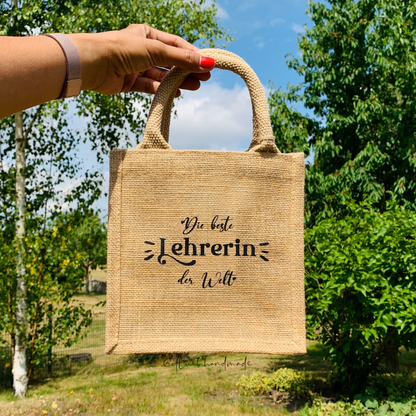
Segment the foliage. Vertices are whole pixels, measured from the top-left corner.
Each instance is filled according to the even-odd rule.
[[[404,371],[399,373],[393,374],[376,375],[376,376],[370,378],[369,385],[363,393],[357,395],[353,398],[358,398],[363,401],[368,398],[380,400],[387,399],[394,401],[401,400],[404,398],[410,398],[416,395],[416,380],[413,376],[414,374],[409,367]]]
[[[71,304],[71,297],[81,287],[83,274],[79,262],[88,260],[90,265],[103,261],[104,251],[100,248],[100,253],[94,253],[94,246],[87,241],[82,247],[74,247],[71,230],[86,228],[83,216],[91,217],[92,204],[102,195],[102,174],[94,169],[91,163],[86,167],[77,159],[76,150],[83,141],[96,151],[98,162],[114,147],[125,146],[138,141],[144,127],[144,114],[149,107],[150,98],[143,94],[130,93],[106,96],[90,92],[84,92],[75,100],[60,100],[41,105],[23,112],[23,146],[26,151],[25,183],[27,208],[26,228],[27,232],[26,242],[28,299],[27,319],[28,323],[27,341],[29,360],[32,369],[46,350],[57,342],[71,343],[79,337],[81,326],[89,324],[89,314],[81,308]],[[228,41],[232,39],[220,26],[217,20],[215,2],[207,6],[203,0],[157,0],[150,2],[104,0],[98,3],[87,0],[52,1],[24,0],[19,2],[19,7],[12,9],[10,1],[0,0],[0,35],[23,36],[47,32],[90,32],[121,29],[132,23],[145,23],[162,30],[180,35],[191,42],[199,41],[212,47],[217,39]],[[15,122],[12,116],[0,120],[0,286],[0,310],[4,318],[0,323],[0,339],[3,345],[9,343],[12,350],[15,342],[16,266],[14,239],[16,214],[15,209]],[[76,128],[68,116],[74,112],[84,120]],[[102,246],[104,231],[101,226],[100,247]],[[71,211],[69,216],[63,214],[64,208]],[[95,258],[86,260],[87,252]],[[49,323],[50,316],[53,329]]]
[[[267,374],[259,372],[255,372],[242,376],[238,382],[237,385],[242,393],[246,395],[262,395],[269,394],[272,389],[283,392],[289,392],[292,397],[297,398],[308,397],[309,393],[309,381],[304,372],[302,372],[287,368],[280,368],[280,369],[271,374]]]
[[[321,416],[325,415],[332,416],[391,416],[416,416],[416,399],[401,402],[393,401],[380,401],[367,399],[365,402],[359,400],[355,400],[351,403],[349,402],[339,401],[335,403],[325,403],[320,400],[316,402],[311,406],[307,406],[298,414],[301,416]]]
[[[300,102],[302,98],[298,95],[299,87],[289,85],[289,91],[285,93],[278,89],[273,84],[268,98],[270,118],[273,130],[276,140],[276,144],[280,151],[284,153],[289,152],[304,152],[307,157],[310,151],[310,146],[307,142],[314,123],[286,104],[288,102]]]
[[[40,364],[42,359],[53,346],[60,345],[68,347],[80,339],[83,328],[91,324],[91,312],[72,302],[73,295],[80,290],[83,280],[83,271],[79,264],[79,253],[69,249],[66,243],[69,239],[72,230],[69,224],[56,219],[45,224],[43,229],[30,229],[25,239],[26,257],[26,283],[28,288],[27,297],[28,308],[27,315],[28,322],[26,335],[27,355],[30,376],[36,366]],[[5,355],[9,349],[13,351],[16,329],[15,301],[13,302],[14,287],[16,283],[16,270],[10,262],[14,255],[15,249],[13,245],[5,244],[4,239],[0,245],[0,313],[2,317],[0,321],[0,346],[7,348],[0,350]]]
[[[75,229],[69,244],[71,248],[77,253],[79,262],[84,271],[86,289],[86,293],[89,294],[88,284],[90,269],[94,270],[99,266],[105,266],[107,262],[107,233],[106,226],[95,212],[86,213],[86,214],[81,220],[79,225]]]
[[[306,221],[311,226],[326,218],[345,215],[346,203],[352,199],[360,201],[368,197],[374,200],[379,210],[384,212],[388,198],[393,194],[399,203],[413,209],[416,199],[416,70],[416,45],[414,41],[416,33],[416,16],[413,2],[403,2],[399,0],[329,0],[325,2],[310,1],[307,12],[313,23],[311,28],[305,27],[305,34],[298,37],[301,58],[288,57],[288,66],[294,69],[302,79],[302,83],[296,87],[290,86],[281,104],[283,108],[292,102],[302,101],[307,109],[312,111],[312,116],[304,116],[289,107],[282,112],[291,113],[289,124],[299,119],[299,126],[308,126],[309,143],[314,153],[314,164],[307,169],[306,182]],[[282,131],[282,121],[275,126],[276,137],[282,136],[288,142],[303,140],[305,133],[296,126],[293,130]],[[272,93],[270,100],[279,105],[279,95]]]
[[[325,220],[306,232],[305,266],[306,270],[307,317],[310,326],[317,329],[317,336],[329,349],[329,358],[335,367],[340,389],[352,392],[365,387],[369,375],[381,371],[381,364],[388,365],[400,347],[415,349],[416,345],[416,214],[398,205],[394,199],[387,202],[387,212],[381,213],[374,209],[369,202],[359,204],[351,203],[346,208],[348,215],[340,221],[332,218]]]
[[[238,382],[237,385],[242,392],[247,395],[259,395],[268,394],[271,390],[272,387],[269,381],[269,377],[267,374],[257,371],[252,373],[243,375]]]
[[[288,92],[272,91],[269,100],[279,112],[274,119],[274,131],[284,151],[302,150],[308,144],[314,156],[314,163],[306,167],[306,204],[305,208],[306,236],[306,294],[308,329],[309,335],[317,335],[329,348],[329,358],[336,367],[336,377],[342,390],[350,392],[365,388],[368,376],[396,363],[399,346],[415,348],[415,245],[416,159],[416,85],[415,80],[416,46],[414,39],[416,32],[416,16],[413,3],[396,0],[329,0],[325,2],[310,2],[307,10],[313,24],[298,39],[300,58],[288,56],[288,66],[294,69],[302,79],[301,85],[288,87]],[[288,104],[302,102],[312,115],[303,116]],[[405,207],[409,212],[400,209],[399,205]]]

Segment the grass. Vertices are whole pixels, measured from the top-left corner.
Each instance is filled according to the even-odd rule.
[[[80,292],[78,294],[73,297],[74,302],[76,303],[83,304],[85,308],[86,309],[90,309],[95,313],[105,313],[106,309],[105,305],[97,307],[97,304],[106,300],[106,295],[104,294],[92,292],[89,296],[84,293]]]
[[[164,415],[192,416],[249,415],[279,416],[296,413],[305,403],[293,401],[290,405],[275,404],[269,396],[247,397],[240,395],[235,384],[244,373],[254,371],[271,372],[281,367],[287,367],[312,372],[319,377],[325,378],[330,370],[329,364],[323,361],[324,349],[319,344],[309,343],[307,355],[292,356],[246,355],[251,365],[245,370],[240,367],[228,367],[226,371],[220,365],[201,367],[190,366],[183,369],[164,365],[165,359],[161,358],[153,365],[124,364],[106,367],[86,366],[79,369],[78,373],[70,377],[50,379],[38,384],[32,384],[25,400],[16,400],[11,391],[0,392],[0,416],[45,414],[50,415],[145,415],[149,416]],[[402,353],[401,360],[401,367],[416,366],[416,352]],[[207,364],[224,362],[225,354],[207,356]],[[243,362],[245,356],[240,354],[227,354],[227,362]],[[194,360],[199,356],[192,354],[190,358]]]
[[[52,378],[31,384],[27,397],[23,400],[16,400],[11,390],[0,391],[0,416],[35,415],[140,415],[152,416],[161,415],[195,416],[246,415],[285,415],[297,412],[305,403],[294,401],[285,406],[274,402],[269,396],[249,397],[239,395],[236,384],[242,374],[253,371],[272,372],[282,367],[311,372],[320,379],[325,380],[331,368],[328,362],[322,361],[326,351],[320,344],[308,342],[308,353],[304,355],[292,356],[247,355],[251,365],[245,370],[240,367],[228,367],[226,371],[219,366],[196,367],[192,366],[177,370],[175,365],[170,367],[164,366],[164,359],[159,359],[155,364],[117,363],[126,358],[122,356],[104,356],[104,322],[105,306],[93,307],[104,299],[106,295],[94,294],[87,296],[80,293],[75,300],[94,310],[101,318],[96,321],[88,337],[65,353],[90,352],[95,356],[93,365],[74,366],[72,370],[77,373],[69,377]],[[416,351],[403,352],[400,357],[401,371],[410,367],[416,368]],[[244,361],[244,355],[227,354],[227,361],[236,363]],[[224,354],[208,356],[207,363],[224,362]],[[198,356],[193,354],[189,357],[194,359]]]
[[[101,269],[101,268],[98,267],[96,270],[92,270],[90,273],[90,280],[97,279],[95,280],[105,281],[106,283],[107,279],[107,273],[106,268]]]
[[[167,367],[161,362],[154,367],[140,367],[133,364],[101,369],[87,367],[78,374],[72,377],[49,380],[42,384],[32,386],[26,399],[20,401],[13,398],[12,392],[0,393],[0,416],[41,414],[58,415],[71,415],[75,414],[92,415],[116,414],[121,415],[196,415],[200,416],[227,415],[284,415],[288,412],[274,404],[271,399],[263,397],[255,398],[239,396],[236,387],[236,383],[245,370],[233,367],[226,370],[216,367],[188,367],[178,371],[175,366]],[[271,357],[260,355],[249,355],[253,369],[267,371],[269,367]],[[208,357],[207,363],[223,362],[224,354]],[[226,355],[229,362],[244,361],[244,355]]]

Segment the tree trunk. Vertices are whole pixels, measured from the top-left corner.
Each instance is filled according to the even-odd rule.
[[[88,295],[90,294],[89,287],[89,264],[88,262],[84,262],[85,276],[85,289],[86,295]]]
[[[392,351],[389,356],[389,360],[388,364],[392,372],[397,373],[400,371],[399,366],[399,360],[398,351],[396,350],[394,350],[394,352]]]
[[[15,396],[21,398],[25,396],[27,391],[28,381],[26,350],[25,340],[26,336],[27,318],[27,291],[25,275],[24,248],[26,203],[25,198],[25,145],[23,137],[23,116],[21,112],[15,114],[15,131],[16,153],[16,208],[17,214],[16,229],[17,255],[16,259],[17,267],[16,308],[16,327],[15,350],[13,361],[13,383]]]

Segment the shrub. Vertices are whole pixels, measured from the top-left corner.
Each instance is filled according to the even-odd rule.
[[[353,401],[352,403],[340,401],[335,403],[325,403],[321,401],[317,401],[311,406],[306,406],[299,414],[299,416],[385,416],[416,416],[416,399],[406,401],[398,402],[389,401],[379,402],[376,400],[367,400],[364,402],[357,400]]]
[[[278,391],[287,392],[294,398],[308,397],[309,393],[309,380],[304,373],[292,369],[282,368],[271,374],[268,374],[257,372],[242,376],[237,384],[243,394],[248,395],[256,395],[269,394],[274,387]]]
[[[306,248],[305,255],[307,311],[309,324],[317,330],[318,338],[328,347],[328,357],[334,366],[338,388],[352,395],[365,389],[370,375],[386,371],[382,366],[398,368],[397,354],[400,347],[416,349],[416,213],[405,209],[390,201],[385,213],[376,212],[369,203],[349,205],[349,215],[342,219],[327,219],[306,232]]]
[[[269,377],[267,374],[259,372],[253,372],[253,373],[242,376],[237,384],[243,394],[248,395],[257,395],[268,394],[271,390],[272,386],[269,382]]]
[[[306,376],[305,373],[291,369],[287,368],[281,368],[272,374],[269,378],[269,383],[278,391],[285,391],[290,393],[292,397],[296,398],[307,397],[309,394],[309,380]]]

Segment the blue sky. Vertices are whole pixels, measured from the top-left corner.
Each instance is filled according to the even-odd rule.
[[[285,86],[288,82],[298,83],[299,79],[294,71],[287,68],[285,57],[286,53],[298,54],[297,40],[297,34],[303,32],[303,25],[311,22],[306,12],[307,2],[303,0],[242,0],[220,0],[217,4],[222,25],[228,28],[237,40],[227,45],[227,49],[239,55],[251,65],[265,86],[271,80],[277,85]],[[219,77],[222,86],[230,88],[235,84],[235,76],[222,74],[213,78]]]
[[[228,50],[237,54],[247,61],[257,74],[266,90],[273,83],[278,87],[285,89],[288,83],[297,84],[301,81],[296,72],[287,68],[285,55],[290,53],[299,57],[297,38],[304,30],[304,24],[310,25],[310,19],[306,13],[307,1],[303,0],[239,0],[220,0],[217,4],[221,24],[237,39],[226,46]],[[250,142],[251,130],[251,107],[248,94],[243,81],[235,74],[219,70],[214,70],[210,81],[204,84],[198,92],[183,92],[183,98],[177,102],[178,117],[173,121],[171,129],[171,144],[174,149],[186,149],[246,150]],[[298,106],[299,111],[304,108]]]

